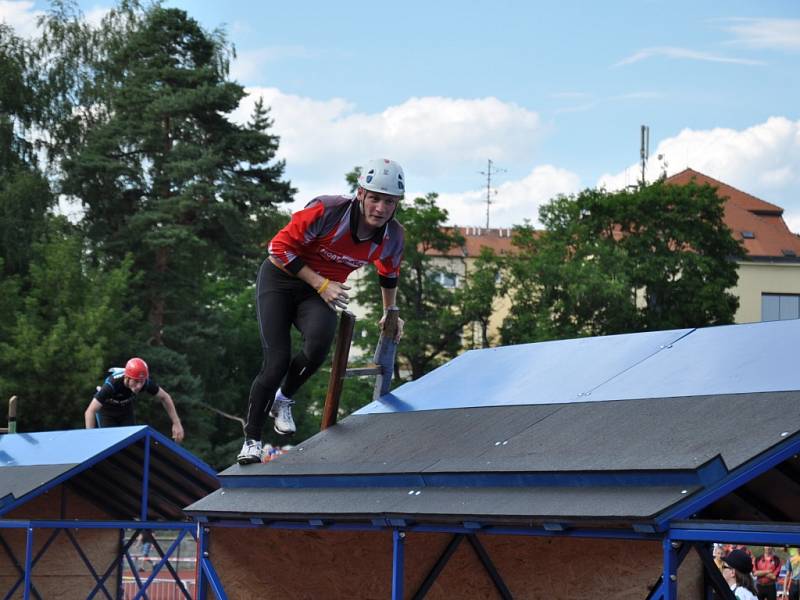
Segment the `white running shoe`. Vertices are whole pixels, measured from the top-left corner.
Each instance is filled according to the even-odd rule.
[[[237,460],[240,465],[244,465],[256,463],[260,463],[262,459],[262,445],[261,441],[250,439],[245,439],[243,446],[237,458]]]
[[[283,435],[292,434],[296,432],[296,428],[292,414],[291,407],[295,402],[285,396],[279,389],[276,394],[275,399],[269,413],[274,419],[274,428],[277,433]]]

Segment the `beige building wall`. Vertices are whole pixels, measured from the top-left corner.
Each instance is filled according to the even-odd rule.
[[[740,302],[735,318],[735,323],[761,322],[761,299],[763,293],[784,294],[800,294],[800,263],[780,263],[749,261],[740,263],[738,271],[739,277],[738,285],[733,290],[738,297]]]

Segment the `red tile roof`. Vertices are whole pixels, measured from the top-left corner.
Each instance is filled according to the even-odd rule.
[[[666,179],[666,184],[685,185],[694,179],[699,185],[707,184],[717,188],[717,194],[725,199],[724,220],[736,238],[742,240],[747,254],[752,258],[775,258],[800,257],[800,239],[789,230],[782,217],[783,209],[776,205],[769,203],[701,173],[688,168]],[[445,256],[458,257],[478,257],[482,247],[492,248],[497,254],[507,254],[516,251],[511,242],[512,228],[456,227],[465,239],[465,246],[451,249]]]
[[[459,257],[478,257],[483,246],[491,249],[497,254],[506,254],[516,251],[511,242],[513,228],[454,227],[447,227],[447,231],[458,230],[465,240],[462,247],[451,248],[444,256]],[[429,252],[433,255],[439,253]]]
[[[782,217],[783,209],[692,169],[687,169],[666,179],[667,184],[684,185],[693,180],[698,184],[707,184],[717,188],[717,195],[725,199],[725,207],[724,220],[736,238],[742,240],[748,255],[752,258],[760,257],[767,258],[783,258],[795,256],[800,257],[800,238],[791,232]]]

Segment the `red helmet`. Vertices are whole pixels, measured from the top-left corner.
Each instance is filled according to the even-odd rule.
[[[135,380],[146,380],[149,375],[149,369],[145,361],[138,357],[134,357],[127,361],[124,372],[124,376]]]

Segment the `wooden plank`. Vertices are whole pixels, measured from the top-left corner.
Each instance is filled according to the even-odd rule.
[[[373,394],[373,401],[388,393],[390,387],[393,375],[397,344],[395,340],[398,331],[399,307],[392,307],[387,310],[386,316],[374,357],[373,362],[382,367],[381,373],[377,374]]]
[[[355,316],[348,311],[342,311],[339,322],[339,326],[333,358],[329,382],[320,429],[324,430],[333,425],[337,419],[340,397],[347,368],[347,364],[355,323]]]
[[[383,373],[383,367],[376,365],[371,365],[373,366],[354,368],[350,368],[346,370],[345,375],[346,378],[354,377],[371,376],[377,375]]]

